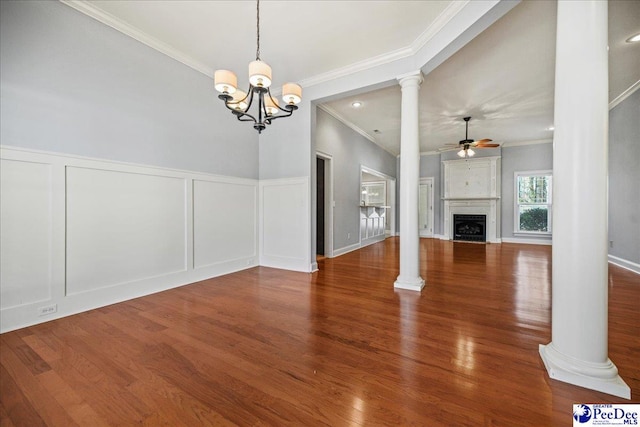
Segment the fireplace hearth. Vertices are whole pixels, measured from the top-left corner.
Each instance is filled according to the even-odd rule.
[[[459,241],[482,242],[486,242],[486,215],[453,214],[453,240]]]

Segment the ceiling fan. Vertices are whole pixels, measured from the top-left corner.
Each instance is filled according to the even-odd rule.
[[[468,117],[464,117],[464,121],[466,122],[465,139],[458,142],[458,144],[445,144],[448,145],[453,145],[457,147],[453,148],[447,148],[441,151],[456,150],[459,146],[461,151],[458,151],[457,155],[462,158],[467,157],[471,157],[475,155],[475,152],[470,147],[481,148],[492,148],[499,147],[499,144],[495,143],[491,143],[492,139],[482,139],[477,141],[468,138],[468,125],[471,118],[470,116]]]

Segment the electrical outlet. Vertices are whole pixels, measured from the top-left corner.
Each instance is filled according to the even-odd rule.
[[[609,247],[612,248],[613,248],[613,241],[609,241]]]
[[[57,304],[41,307],[37,310],[40,317],[41,316],[52,314],[57,312]]]
[[[347,233],[347,238],[349,241],[351,237],[351,233]]]

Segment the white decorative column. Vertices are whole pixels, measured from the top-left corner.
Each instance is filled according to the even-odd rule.
[[[420,291],[424,286],[424,280],[420,277],[419,238],[419,224],[418,220],[419,208],[419,164],[420,160],[419,141],[419,89],[423,79],[420,71],[412,73],[398,78],[402,93],[401,110],[401,142],[400,165],[400,273],[394,284],[394,288]]]
[[[553,166],[552,343],[540,346],[540,353],[550,378],[630,399],[630,389],[619,376],[616,367],[608,357],[607,216],[608,112],[608,42],[607,19],[608,6],[606,1],[562,1],[558,2],[557,24]]]

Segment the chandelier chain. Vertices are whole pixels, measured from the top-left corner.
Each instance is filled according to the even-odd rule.
[[[256,1],[257,7],[257,45],[256,56],[256,60],[260,60],[260,21],[259,4],[259,0]]]

